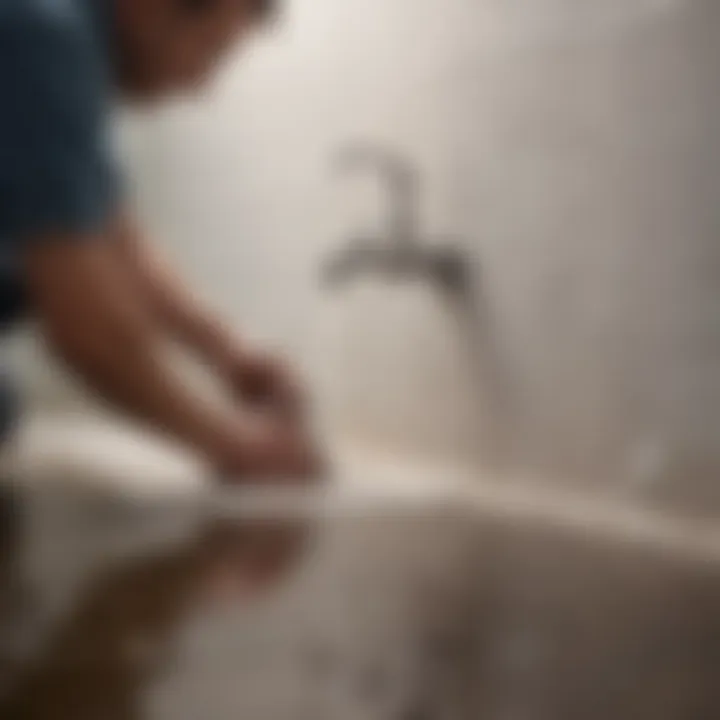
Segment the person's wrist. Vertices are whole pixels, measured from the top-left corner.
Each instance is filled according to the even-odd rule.
[[[241,456],[244,437],[244,433],[241,422],[236,418],[230,417],[223,413],[207,419],[195,428],[189,439],[190,444],[194,447],[196,452],[214,467],[226,466],[231,463],[236,463]]]
[[[217,331],[209,345],[209,360],[216,372],[225,377],[230,377],[237,373],[238,369],[242,367],[244,354],[244,349],[239,341],[226,332],[221,331]]]
[[[213,370],[220,373],[226,372],[233,362],[237,362],[237,358],[241,357],[243,353],[242,345],[229,326],[214,318],[202,317],[195,320],[192,325],[192,331],[188,338],[196,351]]]

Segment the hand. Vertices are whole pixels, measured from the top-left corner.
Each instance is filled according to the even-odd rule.
[[[268,591],[277,587],[299,563],[308,545],[310,529],[304,521],[268,520],[214,522],[206,528],[195,551],[196,559],[200,572],[200,583],[197,590],[203,599],[215,603],[233,603],[254,600]]]
[[[226,353],[221,366],[235,395],[240,399],[254,407],[272,411],[283,417],[296,419],[302,415],[305,405],[301,383],[291,370],[279,359],[260,352],[245,352],[231,351]]]
[[[296,428],[293,423],[281,422],[275,417],[256,413],[239,423],[237,428],[221,437],[211,453],[212,460],[221,476],[230,480],[244,482],[263,481],[269,479],[285,481],[317,480],[322,473],[323,468],[317,450],[307,437]]]

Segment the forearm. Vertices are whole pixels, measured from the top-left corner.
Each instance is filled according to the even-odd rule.
[[[130,222],[125,220],[120,229],[118,247],[122,262],[133,277],[141,294],[158,322],[168,334],[188,347],[205,361],[216,367],[222,365],[224,356],[239,351],[239,342],[217,313],[213,312],[185,286],[160,255],[145,243]]]
[[[212,455],[214,443],[223,433],[227,434],[231,419],[189,390],[165,359],[163,351],[149,332],[133,321],[106,318],[91,338],[71,338],[67,335],[57,337],[51,332],[45,333],[50,348],[71,370],[101,398],[117,410],[161,431],[203,455]]]
[[[110,243],[97,242],[86,245],[50,245],[30,258],[28,273],[36,311],[48,343],[60,357],[103,397],[119,409],[153,425],[203,453],[213,454],[213,443],[229,433],[231,419],[187,388],[175,374],[164,356],[161,335],[151,314],[135,291],[130,278],[117,266]]]
[[[298,383],[280,360],[246,348],[215,314],[204,307],[132,228],[126,220],[120,235],[118,265],[126,270],[136,284],[138,291],[157,322],[167,334],[181,341],[205,362],[235,398],[266,409],[271,408],[286,418],[290,416],[301,417],[302,398]]]

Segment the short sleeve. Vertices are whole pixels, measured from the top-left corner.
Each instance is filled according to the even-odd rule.
[[[91,41],[73,23],[28,20],[16,21],[0,19],[0,237],[4,243],[23,244],[51,234],[82,235],[102,230],[115,209],[116,181],[108,137],[106,99],[108,93],[102,69],[102,60]]]

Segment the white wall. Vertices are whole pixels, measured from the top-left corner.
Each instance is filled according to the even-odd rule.
[[[370,441],[394,447],[458,454],[479,438],[490,391],[503,387],[503,414],[490,418],[503,432],[503,452],[516,463],[580,476],[597,472],[608,477],[670,460],[684,470],[717,464],[716,438],[720,427],[720,291],[717,283],[720,168],[720,96],[717,86],[720,52],[720,4],[707,0],[291,0],[281,26],[229,72],[208,102],[143,121],[135,143],[137,186],[148,223],[204,289],[242,328],[290,348],[315,377],[333,421]],[[484,308],[499,366],[481,367],[467,353],[468,334],[453,327],[448,312],[424,289],[359,288],[353,297],[325,294],[316,282],[319,262],[358,230],[380,226],[381,199],[371,185],[334,179],[329,166],[334,150],[355,137],[390,144],[410,154],[421,167],[426,185],[423,224],[429,234],[448,233],[464,238],[475,261],[483,268]]]

